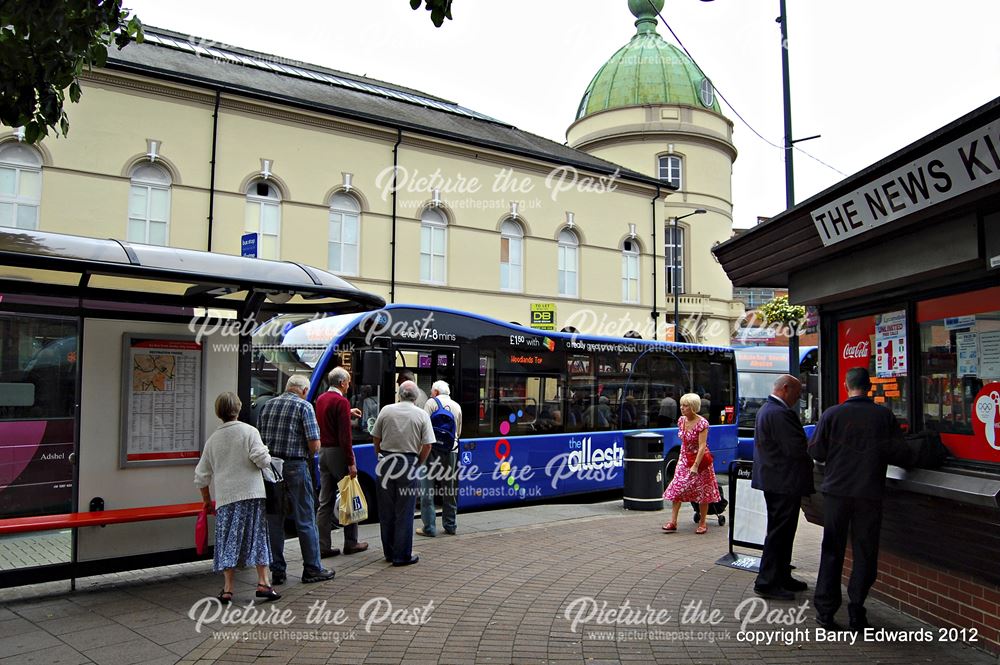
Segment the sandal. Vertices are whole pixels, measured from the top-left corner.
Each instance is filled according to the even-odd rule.
[[[216,598],[222,603],[233,603],[233,592],[223,590]]]
[[[258,598],[264,599],[267,601],[272,601],[280,599],[281,595],[274,590],[272,586],[258,584],[255,596]]]
[[[700,524],[695,531],[696,534],[703,534],[707,533],[708,529],[707,525],[705,524]]]
[[[670,521],[662,526],[662,530],[665,532],[674,532],[677,530],[677,526],[676,522]]]

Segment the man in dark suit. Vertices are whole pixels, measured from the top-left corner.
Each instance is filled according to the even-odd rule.
[[[791,559],[802,497],[814,493],[812,476],[813,464],[807,452],[807,440],[796,410],[802,387],[798,378],[787,374],[779,377],[774,384],[772,393],[758,412],[755,427],[752,487],[764,491],[767,514],[767,530],[759,571],[754,590],[757,595],[770,599],[789,600],[794,599],[794,592],[807,590],[807,584],[791,577]]]
[[[883,496],[887,464],[905,456],[902,432],[892,411],[874,403],[867,395],[871,386],[868,370],[854,367],[846,373],[847,401],[828,409],[822,414],[809,446],[809,454],[818,461],[825,462],[824,478],[820,489],[823,493],[824,529],[820,565],[814,598],[817,623],[828,629],[837,629],[834,617],[842,602],[841,578],[848,534],[852,543],[853,563],[848,588],[849,628],[863,631],[868,625],[864,602],[876,578]]]

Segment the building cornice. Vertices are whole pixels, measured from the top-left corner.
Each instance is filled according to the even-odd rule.
[[[397,133],[395,129],[373,123],[368,124],[332,117],[322,113],[291,109],[282,105],[250,100],[231,93],[224,93],[220,99],[220,109],[303,125],[354,137],[361,137],[386,143],[388,148],[397,140]],[[500,149],[467,145],[452,140],[419,134],[405,129],[401,146],[429,150],[503,167],[509,167],[538,176],[546,176],[560,166],[555,158],[550,162],[506,153]],[[214,106],[215,95],[201,90],[128,73],[99,70],[85,73],[84,78],[88,83],[188,101],[209,107]],[[620,179],[615,182],[617,190],[649,198],[656,193],[656,185]],[[597,178],[610,176],[583,167],[573,166],[582,176]]]
[[[720,151],[733,161],[737,160],[738,152],[735,147],[729,140],[714,132],[700,131],[696,126],[685,123],[686,126],[670,128],[652,126],[648,123],[635,123],[627,125],[596,131],[579,140],[573,147],[585,151],[621,145],[679,142],[702,145]]]

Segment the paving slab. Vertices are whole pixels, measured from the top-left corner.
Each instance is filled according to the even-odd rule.
[[[792,602],[765,604],[752,593],[754,575],[714,564],[727,548],[727,529],[710,525],[709,534],[697,535],[688,515],[676,534],[661,533],[664,512],[625,512],[619,500],[592,504],[535,505],[459,515],[459,536],[414,539],[422,560],[414,567],[394,568],[383,562],[377,525],[363,525],[360,534],[372,544],[368,552],[325,560],[338,574],[332,582],[304,586],[298,579],[301,563],[296,540],[285,544],[290,576],[276,604],[253,604],[254,571],[238,572],[234,610],[251,619],[237,620],[212,601],[222,582],[207,561],[79,580],[74,594],[61,582],[0,591],[0,665],[7,662],[130,665],[134,663],[325,663],[456,663],[651,663],[886,664],[907,662],[973,665],[996,663],[997,659],[965,644],[819,640],[807,592]],[[813,582],[817,568],[821,530],[802,520],[794,554],[798,577]],[[876,601],[869,601],[871,622],[890,629],[918,631],[927,626]],[[209,615],[201,627],[188,616],[198,602]]]

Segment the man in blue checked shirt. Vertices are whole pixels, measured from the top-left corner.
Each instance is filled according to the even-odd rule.
[[[310,380],[305,375],[292,375],[288,380],[283,394],[268,401],[260,413],[258,424],[261,436],[271,455],[284,460],[283,473],[295,523],[303,559],[304,570],[302,576],[303,583],[319,582],[334,579],[335,571],[324,569],[320,561],[319,538],[314,500],[315,496],[309,462],[320,448],[320,432],[313,406],[304,399],[310,387]],[[272,583],[276,585],[286,582],[286,563],[283,555],[285,514],[283,509],[279,514],[268,515],[269,536],[272,553]]]

